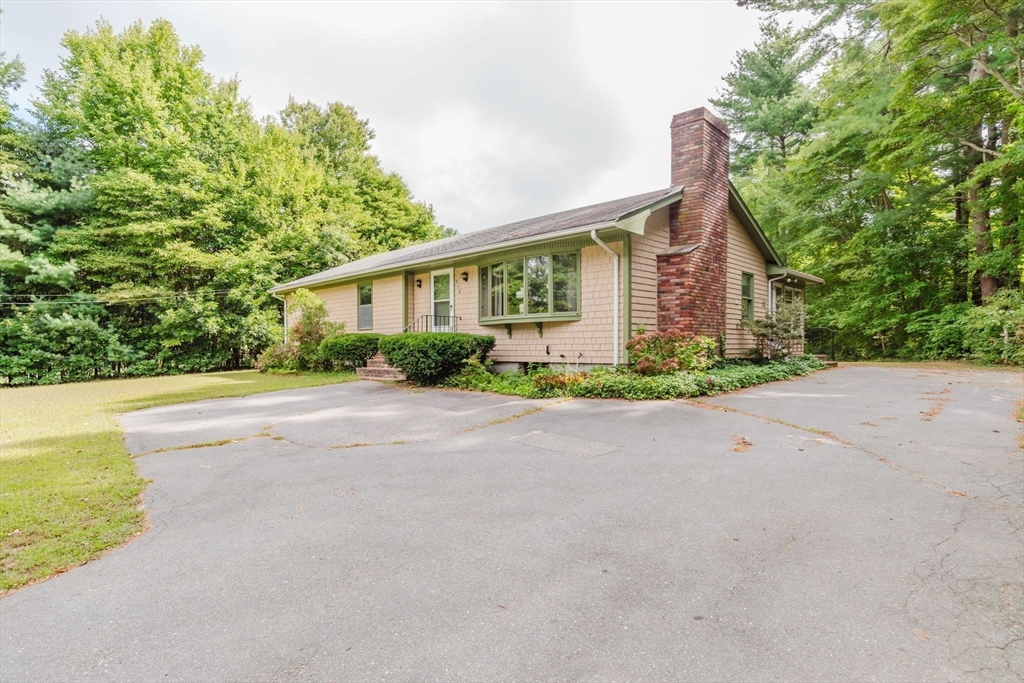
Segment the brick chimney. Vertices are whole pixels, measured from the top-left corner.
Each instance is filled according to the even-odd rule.
[[[726,251],[728,209],[729,132],[724,123],[703,107],[674,115],[671,125],[671,185],[684,187],[682,201],[670,208],[670,247],[658,257],[658,327],[659,331],[678,330],[718,338],[725,333]]]

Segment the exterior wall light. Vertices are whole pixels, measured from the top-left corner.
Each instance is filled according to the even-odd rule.
[[[468,280],[468,272],[464,271],[461,274],[461,278],[463,282],[467,282]]]
[[[416,279],[415,282],[417,289],[422,288],[422,280],[420,279]]]

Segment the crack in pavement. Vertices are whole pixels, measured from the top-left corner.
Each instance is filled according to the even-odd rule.
[[[1009,513],[1019,511],[1019,506],[1003,504],[968,494],[951,487],[911,468],[899,464],[882,455],[851,441],[842,438],[827,430],[806,427],[783,420],[746,411],[722,404],[714,404],[698,399],[685,399],[681,402],[704,409],[738,414],[829,438],[840,444],[855,449],[900,472],[912,476],[920,483],[952,496],[966,498],[999,512]]]
[[[998,680],[1020,681],[1024,650],[1024,579],[1024,553],[1007,558],[987,555],[991,548],[980,540],[993,535],[975,530],[963,535],[970,525],[983,529],[1001,527],[1011,540],[1020,541],[1022,521],[1019,484],[996,475],[985,477],[999,495],[993,500],[969,495],[874,451],[826,430],[815,429],[724,405],[691,399],[685,402],[700,408],[738,414],[828,438],[837,443],[857,450],[929,487],[965,501],[958,505],[959,517],[948,536],[932,544],[932,556],[917,563],[911,571],[918,583],[903,599],[901,608],[911,626],[917,624],[944,646],[951,679],[987,681]],[[715,608],[720,608],[746,583],[758,575],[759,571],[743,577]]]
[[[247,436],[160,448],[131,455],[133,459],[156,454],[194,449],[211,448],[243,442],[259,438],[268,438],[308,449],[316,449],[337,450],[361,447],[401,445],[419,443],[432,443],[444,440],[458,435],[505,424],[542,411],[550,407],[566,402],[566,398],[547,402],[540,406],[535,406],[509,416],[496,418],[490,421],[466,428],[454,434],[443,435],[425,439],[418,439],[382,442],[343,443],[325,447],[308,444],[292,440],[280,435],[273,434],[272,430],[280,423],[276,422],[265,427],[258,433]],[[466,412],[469,414],[502,407],[509,404],[505,403]],[[308,415],[324,411],[312,411],[301,415]],[[384,400],[379,398],[374,400]]]

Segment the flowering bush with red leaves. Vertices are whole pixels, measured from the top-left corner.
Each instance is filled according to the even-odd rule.
[[[267,348],[258,358],[256,362],[257,371],[264,372],[275,370],[284,371],[295,371],[299,370],[300,356],[299,346],[293,344],[277,344]]]
[[[631,338],[627,344],[635,371],[641,375],[654,375],[684,371],[704,371],[713,365],[716,359],[716,343],[714,339],[704,336],[696,336],[688,333],[676,331],[665,331],[638,335]]]

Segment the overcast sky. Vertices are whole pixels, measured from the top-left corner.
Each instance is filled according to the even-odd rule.
[[[752,47],[758,36],[758,14],[729,1],[639,2],[580,4],[251,2],[61,2],[2,0],[0,44],[8,56],[19,55],[27,66],[28,82],[15,98],[24,107],[33,96],[44,68],[56,68],[64,52],[58,43],[66,30],[85,30],[102,16],[119,29],[136,20],[170,19],[184,42],[202,47],[206,68],[219,78],[240,77],[242,92],[259,116],[276,113],[292,97],[322,104],[336,100],[355,107],[377,133],[373,148],[385,169],[401,174],[417,198],[433,205],[439,221],[462,232],[665,187],[669,184],[669,122],[675,113],[702,106],[715,95],[737,49]]]

